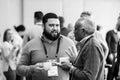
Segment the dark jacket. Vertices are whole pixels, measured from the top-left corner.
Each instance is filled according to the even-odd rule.
[[[109,52],[106,60],[107,64],[112,64],[113,62],[113,60],[109,58],[109,56],[112,52],[112,54],[118,53],[117,52],[118,41],[119,41],[117,32],[113,31],[115,30],[111,30],[107,32],[106,36],[106,40],[109,50]],[[115,56],[114,57],[115,59]]]
[[[80,50],[77,58],[76,59],[76,60],[73,65],[77,68],[73,70],[71,76],[71,80],[104,80],[104,60],[105,62],[104,58],[104,54],[103,49],[102,47],[96,39],[92,36],[90,37],[89,38],[84,40],[81,42],[80,43],[81,50]]]

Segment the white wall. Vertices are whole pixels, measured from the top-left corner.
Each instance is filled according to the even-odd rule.
[[[120,10],[120,0],[24,0],[24,23],[28,29],[29,28],[32,27],[34,22],[32,21],[34,20],[33,17],[35,11],[40,10],[44,12],[44,14],[48,12],[54,12],[58,14],[59,15],[63,15],[61,16],[65,17],[65,27],[66,27],[68,23],[73,23],[73,25],[78,18],[79,18],[82,11],[91,11],[92,13],[92,19],[98,24],[102,25],[103,27],[103,35],[105,35],[107,31],[113,28],[114,27],[115,27],[117,17],[118,17]]]
[[[22,24],[22,18],[21,13],[22,15],[21,4],[21,0],[8,0],[8,17],[9,23],[8,21],[9,26],[17,25]]]
[[[13,25],[17,25],[16,26],[20,24],[22,24],[22,15],[21,17],[22,12],[21,7],[21,2],[23,1],[19,0],[0,0],[0,34],[3,35],[4,30],[9,27],[13,27]],[[1,38],[0,39],[2,39],[2,35]]]
[[[39,10],[43,12],[45,14],[48,12],[54,12],[59,15],[62,15],[62,0],[24,0],[24,25],[29,29],[34,26],[34,13],[35,11],[39,11]]]
[[[48,12],[54,12],[58,15],[65,17],[65,25],[66,27],[68,23],[73,23],[74,25],[75,20],[77,20],[80,15],[80,14],[83,10],[83,0],[24,0],[24,24],[25,24],[27,28],[31,28],[32,27],[34,22],[32,21],[34,20],[33,17],[35,11],[41,10],[44,14]]]
[[[83,0],[63,0],[63,15],[65,18],[65,26],[66,28],[69,23],[73,23],[73,25],[76,21],[80,16],[80,15],[84,8],[83,7],[84,3],[83,5]]]
[[[8,5],[6,4],[7,2],[7,0],[0,0],[0,35],[3,35],[2,34],[2,33],[6,26],[7,28],[8,25]],[[1,36],[1,37],[2,37],[3,36]]]
[[[103,35],[105,35],[107,31],[113,28],[115,28],[116,22],[120,12],[120,0],[85,0],[85,5],[84,6],[85,10],[91,11],[92,13],[92,17],[94,21],[98,24],[102,25],[103,29],[102,31]]]
[[[64,17],[65,17],[65,25],[66,27],[68,23],[72,23],[74,24],[76,20],[80,17],[81,12],[87,10],[92,12],[92,15],[95,22],[103,26],[103,32],[104,36],[107,30],[114,28],[116,24],[116,20],[120,12],[120,0],[0,0],[0,34],[8,27],[10,27],[14,25],[18,25],[22,23],[24,23],[24,24],[27,28],[28,29],[32,27],[34,22],[33,16],[35,11],[42,10],[44,14],[48,12],[55,12],[55,13]]]

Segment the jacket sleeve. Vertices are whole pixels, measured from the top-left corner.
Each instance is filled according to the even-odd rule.
[[[65,51],[66,53],[69,57],[70,62],[73,63],[75,60],[78,54],[77,50],[75,45],[74,44],[72,45],[68,48],[69,49]]]
[[[23,54],[22,52],[21,57],[18,64],[17,69],[17,73],[21,75],[22,76],[27,76],[31,74],[33,70],[33,66],[28,64],[30,64],[30,54],[28,50],[28,47],[26,45],[23,50]]]
[[[99,56],[100,52],[97,47],[92,45],[93,46],[87,46],[87,47],[83,53],[80,55],[85,58],[83,59],[84,61],[83,65],[84,63],[84,65],[82,70],[81,70],[77,68],[73,69],[72,74],[75,78],[85,80],[95,80],[96,77],[98,73],[100,64],[100,54]]]
[[[77,50],[75,45],[73,45],[71,49],[72,50],[71,57],[70,57],[72,64],[74,62],[78,54]]]
[[[109,50],[110,53],[111,51],[110,45],[111,41],[111,35],[109,31],[106,35],[106,40]]]

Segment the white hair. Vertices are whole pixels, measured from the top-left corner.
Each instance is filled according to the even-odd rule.
[[[93,21],[89,19],[84,18],[80,18],[77,20],[77,24],[82,25],[81,27],[89,34],[91,34],[95,32],[95,25]]]

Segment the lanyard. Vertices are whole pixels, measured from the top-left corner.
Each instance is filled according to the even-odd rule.
[[[58,56],[59,49],[60,45],[61,35],[58,40],[56,52],[55,58],[59,57]],[[45,54],[48,59],[48,56],[47,53],[48,55],[46,47],[43,40],[41,39],[45,53]]]

